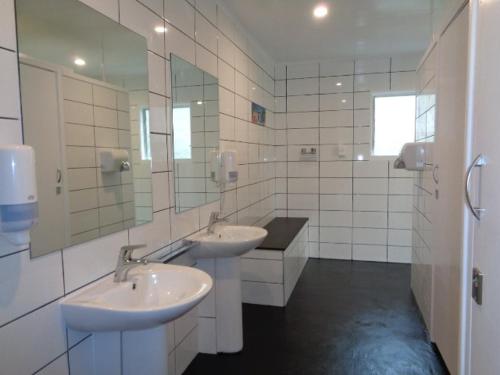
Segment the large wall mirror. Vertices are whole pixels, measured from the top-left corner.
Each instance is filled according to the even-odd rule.
[[[16,0],[24,142],[34,147],[36,154],[37,180],[39,199],[39,223],[31,232],[31,256],[39,256],[55,250],[87,241],[151,221],[153,213],[148,97],[147,42],[142,37],[76,0]]]
[[[174,165],[175,201],[176,213],[182,212],[218,200],[220,196],[220,190],[215,180],[216,163],[219,151],[219,113],[218,82],[216,78],[177,56],[171,55],[172,98],[173,150]]]

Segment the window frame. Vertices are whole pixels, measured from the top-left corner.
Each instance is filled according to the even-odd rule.
[[[370,160],[393,160],[399,156],[397,155],[374,155],[375,139],[375,129],[376,125],[375,120],[375,114],[376,110],[375,105],[376,98],[391,97],[400,97],[413,96],[415,99],[415,112],[416,110],[416,103],[417,93],[414,91],[401,91],[397,92],[382,92],[372,93],[371,107],[371,132],[370,155]],[[414,120],[414,131],[413,133],[415,142],[416,136],[416,117]]]

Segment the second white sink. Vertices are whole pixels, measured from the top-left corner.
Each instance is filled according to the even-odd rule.
[[[201,232],[189,238],[191,240],[200,243],[190,251],[195,258],[216,258],[237,257],[259,246],[264,240],[268,233],[265,229],[259,227],[247,226],[225,225],[217,225],[214,229],[214,233],[209,233],[206,231]]]

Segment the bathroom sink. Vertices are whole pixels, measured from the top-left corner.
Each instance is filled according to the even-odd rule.
[[[127,281],[121,282],[114,282],[112,276],[65,297],[61,302],[63,317],[70,328],[80,331],[92,332],[141,330],[155,327],[175,319],[187,312],[199,303],[208,293],[212,287],[212,278],[204,272],[194,268],[163,264],[148,264],[135,267],[129,271]]]
[[[191,254],[196,258],[216,258],[237,257],[255,248],[260,245],[268,234],[266,230],[262,228],[250,226],[218,225],[214,227],[214,233],[209,233],[206,231],[201,232],[189,238],[199,243],[191,250]]]

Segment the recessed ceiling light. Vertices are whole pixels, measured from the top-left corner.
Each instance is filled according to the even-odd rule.
[[[169,30],[166,27],[162,26],[156,26],[154,30],[156,31],[154,32],[161,34],[161,33],[165,33]]]
[[[341,101],[342,103],[346,103],[348,101],[346,99],[342,99]]]
[[[74,63],[75,65],[80,66],[84,66],[86,65],[86,61],[81,58],[77,57],[76,59],[75,57]]]
[[[198,105],[202,105],[204,103],[201,101],[197,101],[197,102]]]
[[[339,87],[342,86],[342,82],[337,82],[336,85],[337,86]]]
[[[323,18],[327,16],[329,11],[328,12],[328,7],[324,4],[319,4],[314,8],[313,13],[314,17],[319,18]]]

